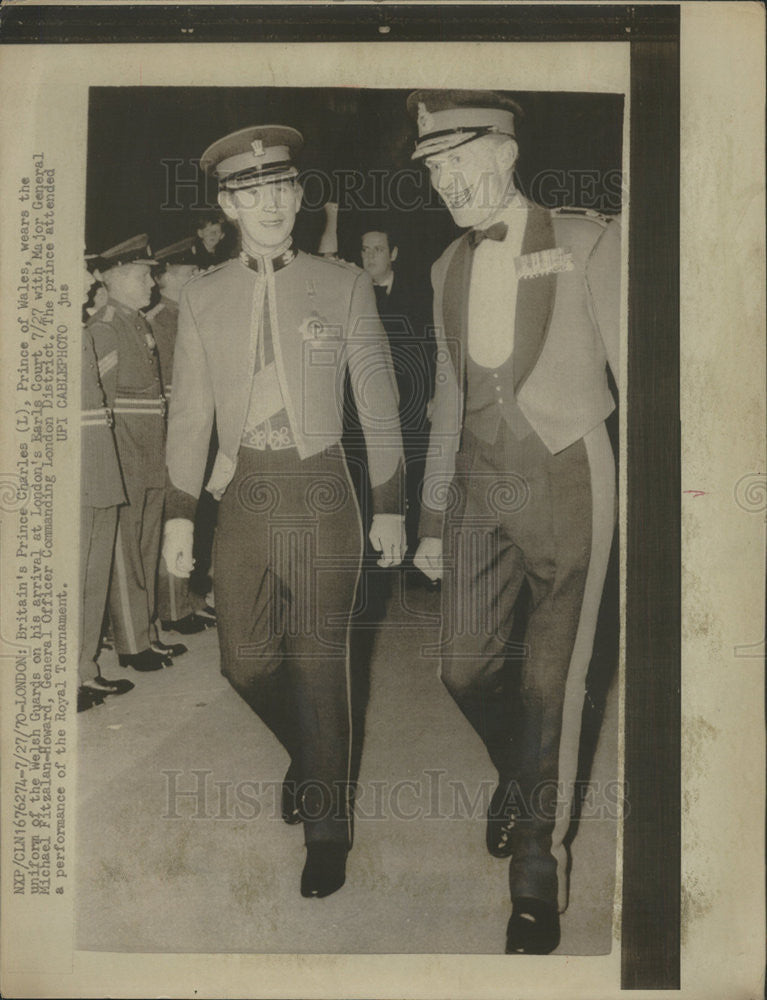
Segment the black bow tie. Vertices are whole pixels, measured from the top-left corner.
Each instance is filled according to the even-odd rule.
[[[498,222],[483,230],[472,230],[469,235],[469,243],[471,248],[474,249],[485,239],[489,239],[501,242],[505,240],[508,230],[507,224],[503,222]]]

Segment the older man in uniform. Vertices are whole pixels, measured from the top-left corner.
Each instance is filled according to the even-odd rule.
[[[142,233],[102,253],[96,274],[104,283],[110,296],[104,306],[88,321],[87,328],[94,345],[106,392],[106,402],[113,414],[116,445],[128,502],[119,509],[116,544],[110,585],[109,610],[120,664],[141,671],[153,671],[172,664],[172,653],[184,650],[159,642],[155,622],[155,598],[164,495],[165,403],[155,342],[148,323],[138,310],[148,305],[154,283],[150,271],[153,264],[146,235]]]
[[[192,279],[182,291],[168,436],[168,519],[163,552],[171,572],[190,572],[192,559],[192,518],[202,486],[209,438],[215,414],[220,448],[206,489],[221,500],[214,556],[222,672],[285,747],[291,762],[283,788],[283,818],[289,823],[303,821],[307,854],[300,885],[303,896],[325,897],[343,885],[352,824],[349,794],[352,767],[348,629],[361,562],[362,534],[359,513],[341,449],[343,379],[348,365],[368,446],[375,512],[370,535],[384,566],[401,562],[403,544],[401,439],[397,419],[397,394],[386,337],[378,317],[370,277],[354,266],[306,255],[293,249],[291,235],[302,194],[294,161],[303,137],[289,126],[246,127],[212,144],[200,162],[219,179],[221,208],[240,227],[243,250],[239,257]]]
[[[448,247],[432,271],[438,356],[433,420],[416,565],[434,579],[443,575],[442,681],[483,741],[500,778],[488,815],[487,847],[495,857],[509,857],[512,912],[507,929],[507,953],[549,953],[560,943],[559,914],[567,904],[565,837],[576,770],[583,696],[614,525],[614,461],[604,422],[615,406],[607,382],[606,362],[617,373],[620,289],[620,223],[585,210],[547,210],[525,200],[514,186],[516,104],[503,94],[460,91],[421,91],[410,95],[407,106],[419,125],[414,158],[424,160],[433,184],[459,226],[469,230]],[[526,577],[532,593],[518,703],[510,706],[504,696],[515,600]]]

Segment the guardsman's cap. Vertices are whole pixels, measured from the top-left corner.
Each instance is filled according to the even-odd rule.
[[[221,189],[234,190],[294,178],[299,174],[294,161],[303,145],[303,136],[296,130],[288,126],[267,125],[246,127],[218,140],[206,149],[200,160],[200,166],[207,173],[211,173],[218,179]]]
[[[99,270],[105,272],[119,266],[130,264],[144,264],[153,265],[157,262],[152,256],[147,234],[138,234],[103,252],[99,257]]]
[[[521,113],[519,106],[505,94],[491,91],[461,90],[420,90],[410,94],[407,100],[407,112],[417,121],[418,137],[412,159],[419,159],[463,145],[486,134],[500,134],[516,138],[515,123]]]
[[[95,270],[101,269],[101,259],[99,255],[86,250],[84,254],[84,261],[86,269],[91,273]]]
[[[173,265],[186,265],[197,266],[198,262],[193,252],[194,239],[190,237],[176,242],[157,251],[154,255],[157,264],[167,267]]]

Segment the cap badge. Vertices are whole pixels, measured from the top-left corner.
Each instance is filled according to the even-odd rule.
[[[418,111],[417,122],[420,134],[427,133],[433,131],[434,119],[432,114],[428,111],[424,102],[418,102]]]
[[[255,156],[260,157],[264,156],[264,150],[263,141],[259,139],[254,139],[250,144],[253,152]]]

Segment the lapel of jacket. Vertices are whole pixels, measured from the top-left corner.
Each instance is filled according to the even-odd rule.
[[[469,292],[473,254],[469,245],[467,232],[459,241],[449,263],[445,276],[443,300],[443,319],[448,346],[453,366],[459,385],[463,383],[468,336],[468,316]]]
[[[516,305],[514,340],[514,386],[517,393],[535,366],[543,348],[547,334],[552,313],[556,288],[556,274],[549,274],[519,280]],[[529,202],[528,215],[521,248],[521,255],[554,248],[555,244],[555,234],[549,210]]]

